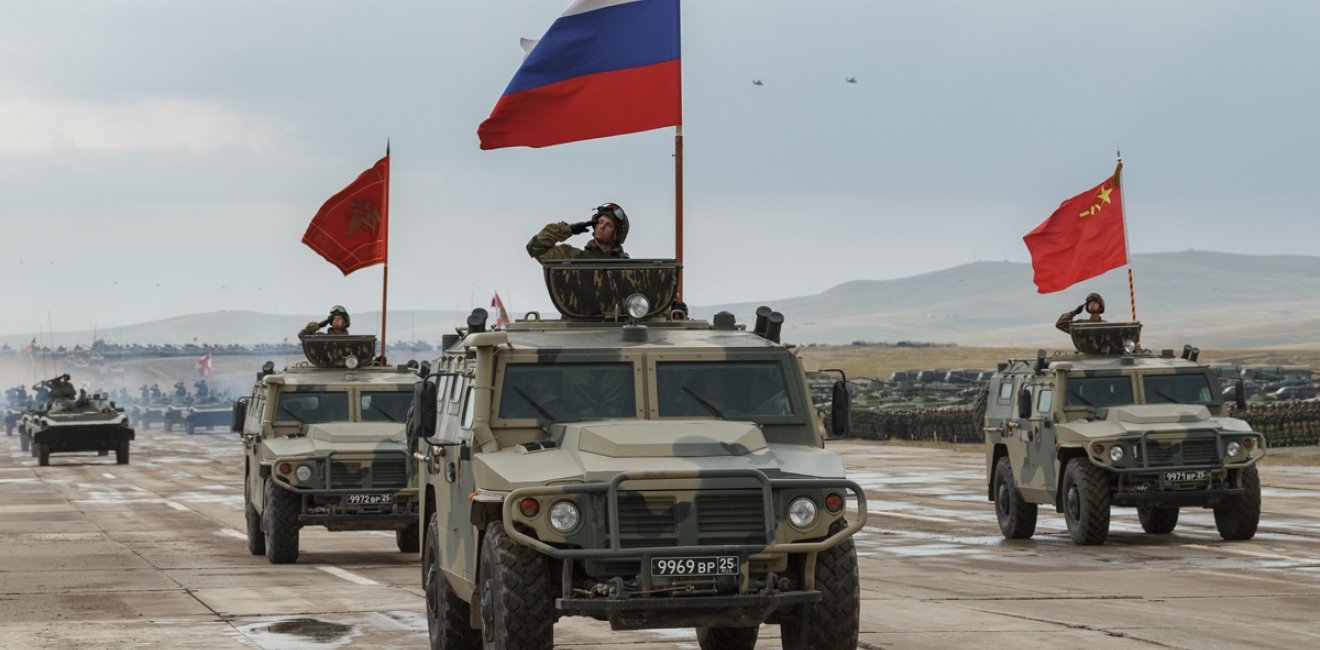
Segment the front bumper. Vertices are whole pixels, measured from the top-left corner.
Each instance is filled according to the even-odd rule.
[[[758,625],[779,608],[821,601],[821,593],[813,590],[806,590],[772,594],[713,595],[682,598],[646,597],[600,599],[584,598],[556,598],[555,606],[566,615],[580,615],[608,621],[612,629],[619,630],[712,626],[732,627]]]

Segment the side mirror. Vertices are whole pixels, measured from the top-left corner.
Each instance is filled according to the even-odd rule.
[[[242,433],[244,427],[249,397],[243,397],[236,400],[232,407],[231,430],[237,433]]]
[[[1018,392],[1018,417],[1024,419],[1031,417],[1032,407],[1031,401],[1032,399],[1030,388],[1024,387]]]
[[[832,387],[831,424],[830,437],[842,437],[847,435],[849,431],[850,415],[851,408],[850,403],[851,395],[847,392],[847,381],[836,381]]]
[[[416,449],[416,440],[429,438],[434,435],[437,424],[437,412],[438,384],[429,377],[423,380],[414,383],[412,405],[409,411],[406,428],[410,449]]]
[[[1235,381],[1234,392],[1235,406],[1240,411],[1247,411],[1246,392],[1243,380],[1239,379]]]

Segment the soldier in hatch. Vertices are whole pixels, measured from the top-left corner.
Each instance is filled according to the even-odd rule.
[[[1056,322],[1056,327],[1062,331],[1070,333],[1074,317],[1080,315],[1084,310],[1090,316],[1080,322],[1103,322],[1101,315],[1105,310],[1104,301],[1101,295],[1097,293],[1090,293],[1083,304],[1073,310],[1062,313]]]
[[[78,392],[71,382],[71,376],[66,373],[44,383],[49,387],[49,396],[51,400],[72,399],[78,397]]]
[[[626,259],[630,256],[622,249],[629,231],[629,221],[623,209],[615,203],[606,203],[597,207],[589,220],[572,224],[565,222],[552,223],[546,226],[528,242],[526,249],[530,256],[538,260],[577,259],[599,259],[603,258]],[[592,239],[581,249],[562,243],[573,235],[585,233],[589,228],[593,230]]]
[[[320,334],[319,329],[329,326],[325,334],[332,335],[348,335],[351,322],[349,314],[344,307],[337,305],[332,307],[326,319],[320,322],[310,322],[299,332],[299,338],[303,337]]]

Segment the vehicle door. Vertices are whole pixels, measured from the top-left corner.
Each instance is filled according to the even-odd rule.
[[[1018,483],[1026,499],[1037,502],[1050,500],[1056,480],[1055,445],[1057,438],[1054,419],[1054,397],[1053,382],[1046,376],[1036,376],[1026,380],[1016,392],[1014,403],[1014,437],[1022,452],[1022,462],[1013,466],[1018,475]]]

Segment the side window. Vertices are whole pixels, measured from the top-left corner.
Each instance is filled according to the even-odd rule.
[[[461,427],[465,430],[471,430],[474,417],[474,397],[475,393],[470,386],[465,389],[464,394],[461,419]]]
[[[450,393],[450,402],[448,410],[450,415],[460,415],[462,403],[458,399],[463,395],[463,390],[466,386],[467,382],[462,376],[455,376],[452,381]]]
[[[1003,377],[999,387],[999,394],[998,399],[1001,401],[1007,401],[1012,397],[1013,383],[1011,377]]]
[[[1049,414],[1052,410],[1052,389],[1044,389],[1039,392],[1037,398],[1037,412],[1043,414]]]

